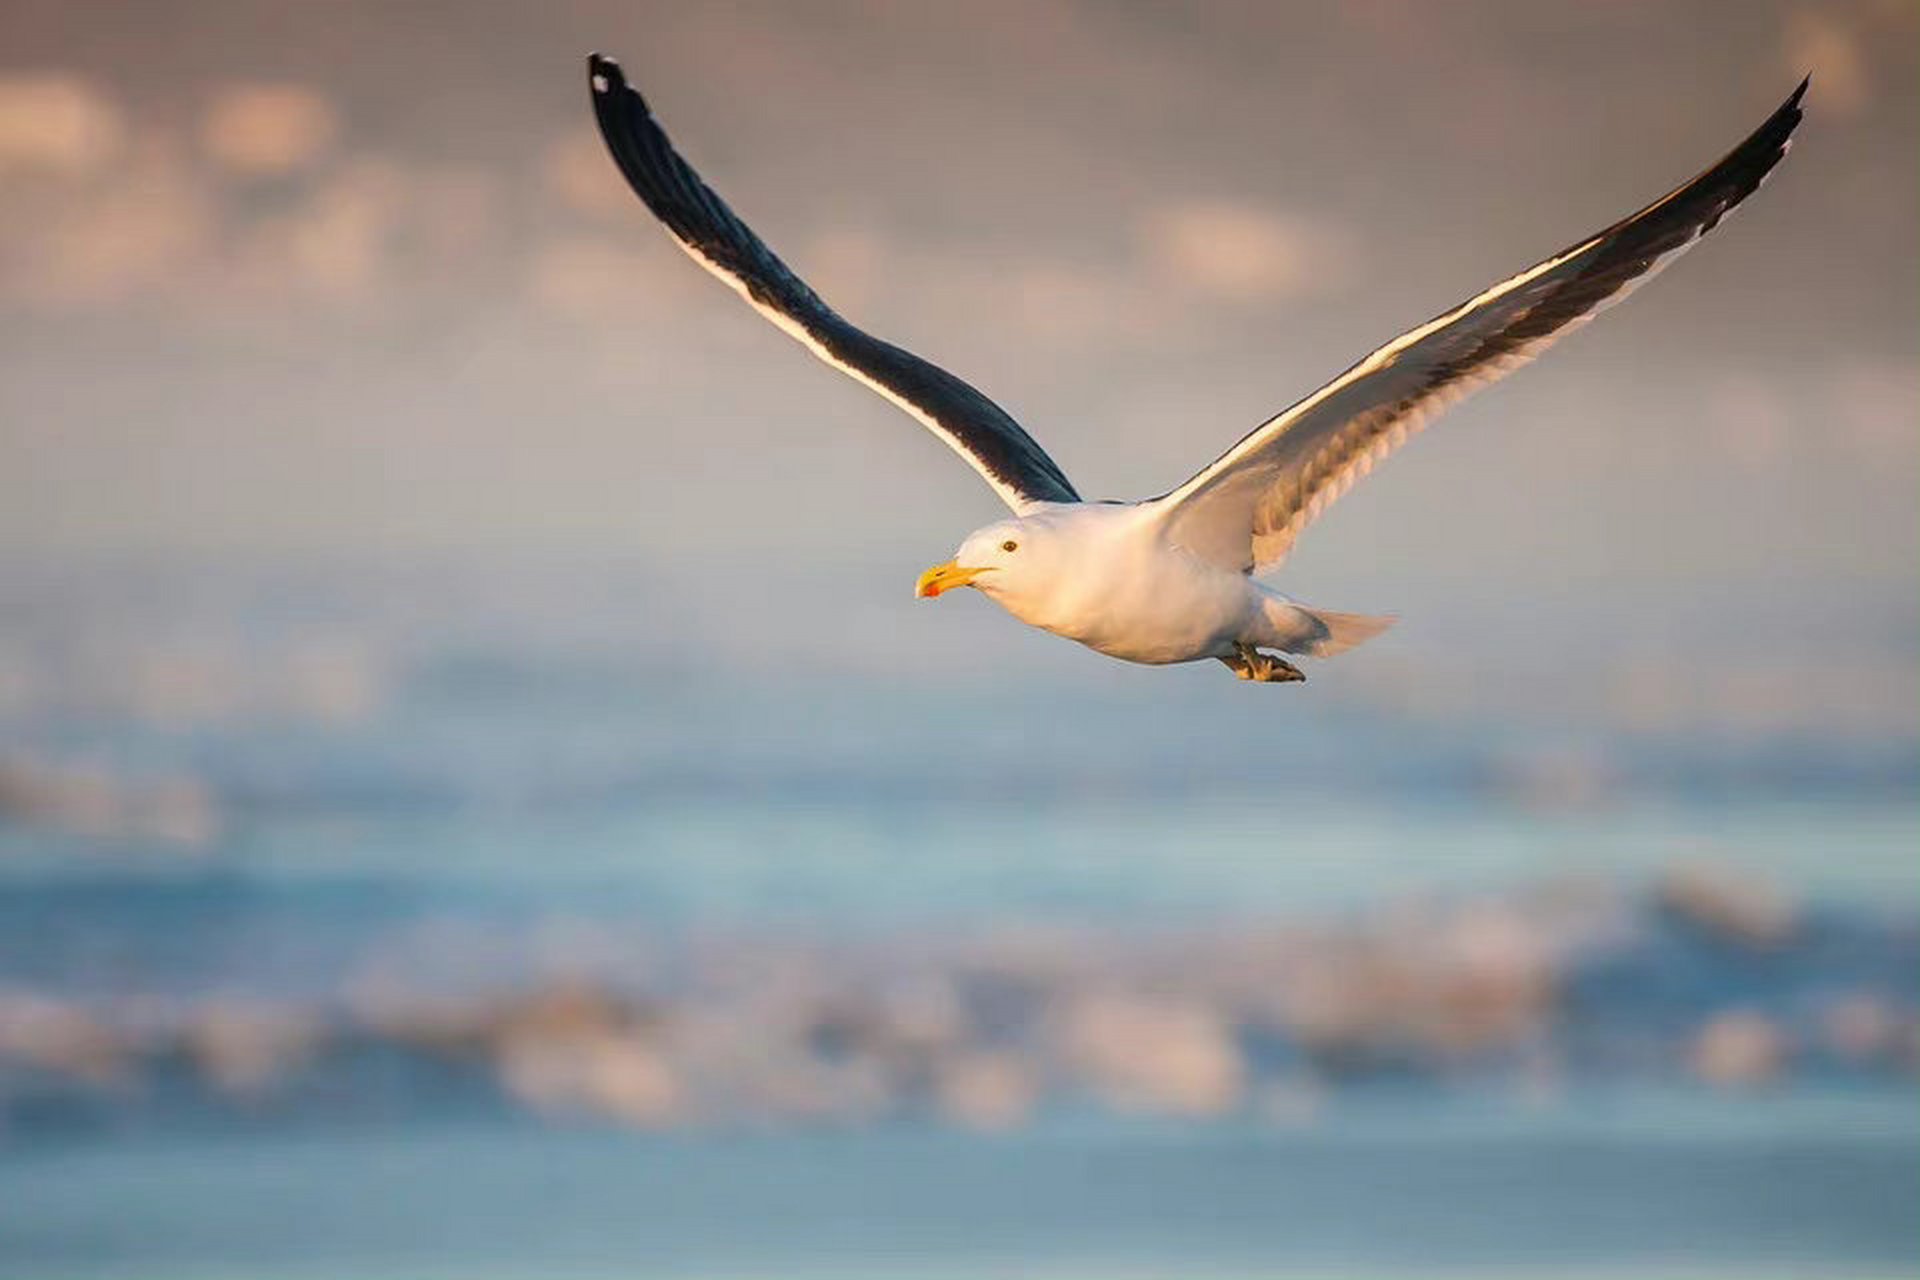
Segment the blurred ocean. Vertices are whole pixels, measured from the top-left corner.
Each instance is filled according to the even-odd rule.
[[[180,578],[146,595],[105,580],[10,577],[0,701],[0,1276],[671,1275],[1899,1275],[1919,1268],[1920,842],[1914,739],[1869,719],[1737,733],[1566,702],[1549,718],[1360,704],[1326,671],[1290,702],[1206,673],[1073,669],[1057,682],[733,668],[726,679],[649,645],[645,610],[541,606],[538,583],[499,601],[315,581]]]
[[[647,1135],[509,1123],[392,1125],[32,1146],[9,1154],[0,1168],[4,1274],[35,1277],[612,1276],[1504,1276],[1804,1277],[1913,1275],[1919,1132],[1911,1096],[1773,1096],[1743,1102],[1639,1092],[1540,1110],[1481,1098],[1398,1094],[1355,1102],[1303,1132],[1232,1124],[1060,1123],[1014,1135],[979,1137],[918,1127],[803,1134]]]

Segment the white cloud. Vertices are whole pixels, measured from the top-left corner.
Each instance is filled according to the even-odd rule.
[[[119,152],[125,138],[120,111],[101,91],[79,76],[52,72],[0,76],[0,172],[41,169],[75,177],[98,171]]]
[[[646,301],[663,288],[677,293],[679,287],[652,253],[592,236],[574,236],[543,244],[533,251],[528,266],[528,291],[535,303],[552,314],[576,320],[610,319],[646,310]],[[688,274],[694,271],[690,263],[684,265]]]
[[[1074,349],[1101,347],[1136,326],[1146,306],[1143,299],[1130,295],[1124,282],[1108,273],[1051,262],[1027,262],[1009,271],[1004,278],[988,277],[996,292],[1006,296],[1009,284],[1018,319],[1028,334],[1053,346]]]
[[[610,219],[630,217],[638,207],[637,200],[627,189],[603,143],[590,129],[581,128],[553,141],[546,147],[541,168],[547,189],[562,205],[575,212],[592,217]]]
[[[200,120],[200,143],[205,154],[223,169],[244,176],[273,176],[295,172],[313,164],[331,148],[339,133],[339,116],[329,99],[308,88],[287,84],[232,84],[215,91]]]
[[[1857,117],[1869,107],[1873,94],[1869,63],[1862,48],[1858,28],[1832,11],[1800,10],[1789,16],[1783,36],[1783,56],[1790,75],[1817,72],[1820,109],[1844,117]]]
[[[375,291],[387,266],[387,249],[410,198],[403,176],[389,165],[369,160],[350,167],[320,188],[309,202],[292,213],[260,223],[237,249],[234,259],[234,284],[275,294],[285,291],[323,298],[363,299]]]
[[[191,279],[212,249],[216,222],[211,202],[170,147],[146,146],[106,188],[86,192],[84,198],[65,202],[54,217],[35,226],[19,225],[20,236],[5,245],[9,281],[17,292],[40,303],[66,308],[114,305],[145,291]]]
[[[1147,218],[1140,229],[1141,244],[1149,269],[1167,285],[1225,301],[1256,301],[1317,295],[1347,282],[1353,260],[1344,237],[1334,229],[1297,216],[1281,215],[1226,200],[1199,200],[1168,205]]]

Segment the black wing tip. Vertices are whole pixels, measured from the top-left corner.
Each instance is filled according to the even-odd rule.
[[[625,77],[619,63],[614,59],[596,51],[589,53],[587,58],[590,86],[596,94],[614,93],[625,86]]]
[[[643,135],[660,131],[650,105],[640,91],[631,84],[617,59],[598,52],[588,54],[588,78],[594,113],[603,135],[624,170],[630,161],[640,163],[650,148]],[[671,152],[670,145],[662,135],[658,140],[659,148]]]
[[[1807,96],[1807,86],[1812,83],[1812,71],[1809,71],[1793,89],[1786,102],[1781,102],[1779,111],[1774,111],[1774,119],[1785,125],[1788,132],[1793,132],[1793,128],[1801,122],[1801,100]]]
[[[1811,72],[1807,72],[1781,105],[1757,132],[1758,136],[1776,139],[1783,150],[1803,118],[1802,102],[1811,82]]]
[[[1745,145],[1749,146],[1769,142],[1778,144],[1787,141],[1803,119],[1802,103],[1811,82],[1810,71],[1801,80],[1783,102],[1755,131]]]
[[[1751,194],[1791,149],[1794,134],[1804,117],[1802,102],[1812,80],[1810,71],[1774,112],[1735,149],[1683,191],[1705,191],[1729,183],[1734,184],[1722,212],[1736,206]]]
[[[589,86],[597,109],[619,102],[628,97],[640,99],[639,93],[631,87],[619,62],[613,58],[596,51],[587,56]],[[640,105],[645,106],[643,98]]]

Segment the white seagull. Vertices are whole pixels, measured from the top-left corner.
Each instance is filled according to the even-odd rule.
[[[1057,464],[1005,411],[965,381],[845,321],[784,264],[682,159],[616,62],[596,54],[589,58],[590,89],[600,130],[628,183],[687,253],[825,362],[866,384],[941,438],[972,465],[1014,514],[968,534],[952,558],[920,575],[915,594],[929,598],[961,586],[974,586],[1020,620],[1120,659],[1153,665],[1217,658],[1243,679],[1264,682],[1302,681],[1300,669],[1273,652],[1321,657],[1337,654],[1384,630],[1393,619],[1312,609],[1269,588],[1257,578],[1282,563],[1300,532],[1367,472],[1448,407],[1515,369],[1642,283],[1699,239],[1754,190],[1787,152],[1808,81],[1728,156],[1654,203],[1384,345],[1326,385],[1258,427],[1185,482],[1161,496],[1136,502],[1084,502]]]

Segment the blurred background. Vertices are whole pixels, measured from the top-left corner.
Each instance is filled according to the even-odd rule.
[[[1894,1275],[1920,1269],[1920,664],[1920,311],[1920,6],[1905,0],[1655,4],[719,4],[172,0],[112,8],[11,0],[0,19],[0,1265],[3,1276],[529,1276]],[[583,54],[618,55],[698,167],[798,270],[853,318],[973,379],[1032,428],[1090,497],[1157,493],[1380,342],[1623,214],[1706,166],[1815,72],[1800,144],[1764,192],[1654,287],[1418,441],[1310,533],[1279,585],[1325,607],[1402,614],[1395,631],[1292,688],[1245,687],[1216,666],[1134,669],[1013,624],[977,597],[915,605],[911,581],[997,508],[975,476],[895,410],[824,368],[688,264],[619,185],[589,123]]]

